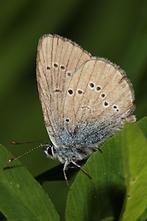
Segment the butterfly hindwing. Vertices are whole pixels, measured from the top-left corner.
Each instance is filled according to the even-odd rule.
[[[81,131],[79,133],[86,127],[91,127],[88,125],[96,125],[93,133],[97,130],[98,132],[99,128],[97,127],[107,127],[110,131],[112,127],[119,129],[124,121],[129,118],[132,120],[135,118],[130,117],[134,109],[134,95],[132,87],[130,81],[126,77],[125,73],[117,66],[105,59],[93,58],[85,63],[75,72],[67,90],[67,94],[64,107],[64,114],[65,118],[69,119],[65,126],[68,130],[74,132],[77,127],[81,127]],[[72,94],[68,92],[72,90]],[[81,125],[84,125],[83,128]]]

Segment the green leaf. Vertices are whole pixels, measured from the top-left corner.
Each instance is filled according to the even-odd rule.
[[[80,171],[71,187],[68,195],[66,211],[66,221],[78,220],[76,221],[103,220],[108,218],[106,217],[112,217],[116,220],[129,221],[137,220],[144,210],[147,203],[147,198],[145,197],[147,194],[147,163],[146,159],[147,153],[147,142],[143,132],[137,124],[126,125],[124,129],[119,133],[115,135],[103,145],[103,152],[102,154],[98,151],[89,158],[84,168],[92,177],[92,180],[89,179]]]
[[[8,220],[15,221],[27,221],[47,221],[51,220],[54,221],[58,221],[59,217],[51,201],[47,195],[40,186],[26,169],[20,165],[18,165],[9,168],[3,169],[6,163],[10,156],[3,146],[0,145],[0,210]]]
[[[125,202],[124,211],[122,215],[122,221],[132,221],[137,220],[144,211],[146,207],[147,203],[147,157],[147,142],[146,138],[142,132],[140,128],[134,125],[134,126],[126,128],[124,132],[124,137],[126,137],[126,147],[128,150],[128,171],[125,171],[127,178],[127,192]]]
[[[145,209],[143,213],[139,218],[139,219],[136,220],[138,221],[146,221],[147,219],[147,209]]]
[[[147,137],[147,117],[146,117],[142,118],[142,119],[138,121],[138,125],[141,129],[145,136]]]
[[[113,221],[115,219],[112,217],[108,217],[101,220],[102,221]]]
[[[123,153],[123,142],[120,135],[116,135],[112,138],[107,142],[106,142],[103,148],[103,154],[98,151],[91,156],[88,160],[84,168],[92,177],[92,181],[80,171],[70,189],[68,196],[66,212],[66,220],[69,221],[77,220],[78,221],[100,220],[109,217],[117,217],[118,219],[122,206],[123,200],[125,193],[125,182],[123,174],[124,174],[124,167],[122,159]]]

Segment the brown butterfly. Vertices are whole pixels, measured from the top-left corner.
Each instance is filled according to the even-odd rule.
[[[102,142],[121,128],[126,121],[132,122],[135,121],[135,116],[132,114],[134,110],[134,95],[132,85],[123,70],[106,59],[93,57],[79,46],[75,43],[65,38],[55,35],[45,35],[39,41],[37,57],[37,77],[38,89],[46,128],[51,141],[53,145],[47,145],[45,152],[47,156],[53,159],[57,159],[64,164],[63,170],[65,179],[67,180],[66,174],[65,172],[70,163],[80,167],[80,166],[77,162],[89,156],[93,151],[97,149]]]

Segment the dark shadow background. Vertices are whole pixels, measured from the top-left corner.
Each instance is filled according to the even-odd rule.
[[[35,1],[31,0],[7,0],[0,4],[0,124],[1,128],[0,133],[0,143],[4,144],[15,156],[20,154],[37,144],[14,146],[8,144],[9,139],[14,139],[18,141],[36,141],[44,143],[49,142],[48,136],[44,126],[41,109],[38,96],[35,73],[36,53],[37,44],[40,37],[46,33],[55,33],[71,39],[96,56],[108,58],[113,62],[118,64],[126,71],[134,86],[136,98],[136,113],[138,120],[147,114],[147,0],[95,0],[91,1],[81,0],[56,0],[52,1],[48,0]],[[43,183],[44,188],[49,194],[59,212],[63,214],[68,188],[64,181],[52,181],[54,177]],[[28,156],[22,159],[23,165],[24,163],[34,176],[38,176],[59,163],[46,159],[41,150],[32,153]]]

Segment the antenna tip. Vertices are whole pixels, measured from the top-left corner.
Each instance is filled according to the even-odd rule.
[[[8,160],[8,163],[10,163],[15,159],[13,158],[12,158]]]
[[[14,140],[10,140],[9,143],[12,144],[16,145],[18,143]]]

